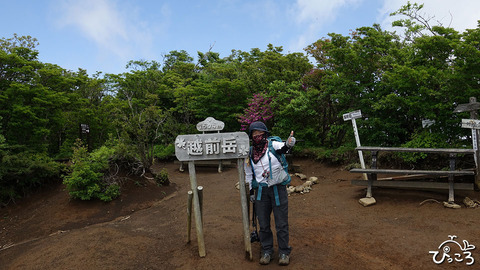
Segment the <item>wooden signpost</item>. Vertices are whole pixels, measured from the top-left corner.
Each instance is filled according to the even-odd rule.
[[[216,133],[204,134],[182,135],[177,136],[175,143],[175,154],[178,160],[188,162],[189,173],[193,204],[193,211],[195,220],[198,245],[200,257],[205,257],[206,253],[203,230],[202,214],[195,170],[195,161],[208,160],[237,159],[237,163],[239,176],[243,228],[244,234],[245,250],[252,260],[252,253],[249,232],[249,221],[244,169],[244,159],[248,156],[249,148],[249,136],[244,132],[236,132],[232,133]],[[222,128],[224,127],[217,123],[221,122],[209,117],[203,122],[199,123],[201,129]],[[191,235],[188,231],[188,241]],[[190,224],[186,225],[190,230]]]
[[[475,168],[475,189],[479,190],[480,186],[480,172],[479,163],[480,159],[479,146],[479,137],[480,121],[478,120],[478,116],[477,112],[480,108],[480,103],[477,102],[475,97],[470,97],[469,103],[463,104],[459,104],[454,111],[454,112],[458,113],[463,112],[470,112],[470,119],[462,119],[462,128],[470,128],[472,131],[472,141],[474,152]]]
[[[357,147],[361,146],[359,135],[355,119],[363,117],[360,110],[356,110],[349,113],[343,114],[343,118],[345,122],[346,121],[351,120],[352,122],[354,133],[355,138]],[[362,151],[358,151],[361,167],[363,169],[365,169],[365,164]],[[363,174],[364,179],[367,180],[367,175]]]

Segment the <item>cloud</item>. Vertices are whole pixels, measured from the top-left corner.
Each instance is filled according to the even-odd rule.
[[[362,2],[364,0],[297,0],[295,4],[293,5],[291,15],[296,23],[298,25],[305,29],[292,44],[290,44],[290,50],[295,51],[300,51],[308,45],[312,43],[317,39],[320,32],[325,25],[335,20],[337,17],[339,10],[347,6],[356,5]]]
[[[313,24],[319,25],[316,27],[321,27],[325,23],[334,20],[339,9],[347,5],[355,4],[361,2],[361,0],[297,0],[295,5],[296,5],[295,11],[297,15],[297,22],[302,23],[309,22],[311,26]]]
[[[454,2],[450,0],[423,0],[419,2],[424,4],[422,11],[426,18],[431,18],[431,24],[436,25],[440,24],[446,27],[451,27],[460,32],[462,32],[466,29],[473,29],[477,27],[477,22],[480,18],[480,1],[476,0],[458,0]],[[400,16],[390,17],[389,14],[397,10],[403,5],[407,4],[408,0],[383,0],[383,4],[379,12],[378,20],[381,22],[382,28],[392,31],[391,22],[400,18]],[[410,1],[411,3],[415,3],[415,1]],[[401,31],[397,29],[392,29],[394,30]]]
[[[138,10],[132,6],[119,6],[116,1],[110,0],[84,0],[80,1],[68,0],[58,0],[58,9],[60,13],[58,24],[62,28],[73,27],[80,31],[82,35],[94,42],[99,50],[99,55],[104,58],[109,56],[119,58],[125,63],[133,58],[139,51],[148,54],[152,45],[153,36],[149,28],[147,23],[139,19]]]

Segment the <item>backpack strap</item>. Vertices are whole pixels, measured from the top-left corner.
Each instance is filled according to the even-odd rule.
[[[272,187],[274,191],[274,195],[276,206],[280,206],[280,202],[279,197],[277,185],[272,186]],[[256,200],[261,200],[262,190],[263,186],[264,187],[268,188],[268,185],[264,183],[260,183],[258,188]]]
[[[252,187],[253,189],[257,189],[259,186],[258,182],[256,181],[256,177],[253,164],[252,155],[251,157],[252,149],[253,148],[251,145],[249,155],[249,160],[250,166],[252,170],[253,175],[252,180]]]
[[[284,185],[286,185],[290,183],[291,182],[291,178],[289,174],[288,173],[288,163],[286,160],[285,155],[279,155],[273,147],[272,142],[272,140],[273,138],[268,140],[268,148],[271,153],[275,156],[280,163],[283,168],[287,173],[288,177],[288,179],[281,183]],[[269,156],[270,176],[271,177],[272,177],[272,173],[271,162],[270,156]]]
[[[288,172],[288,164],[283,156],[278,155],[278,154],[275,150],[272,145],[272,141],[268,139],[268,150],[266,153],[268,157],[269,161],[269,166],[270,172],[269,176],[272,180],[272,174],[271,157],[268,152],[270,152],[278,159],[284,169]],[[263,187],[268,187],[268,185],[264,183],[259,184],[256,180],[256,177],[253,165],[251,154],[249,154],[249,162],[252,169],[253,176],[252,179],[252,188],[256,189],[258,188],[256,200],[261,200],[262,191]],[[273,185],[276,206],[280,206],[280,202],[279,198],[277,185]],[[289,179],[286,180],[281,184],[286,185],[290,182],[290,177],[289,175]],[[250,153],[252,153],[252,147],[250,147]]]

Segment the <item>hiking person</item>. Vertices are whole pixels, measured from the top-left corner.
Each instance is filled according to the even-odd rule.
[[[249,185],[250,191],[250,199],[255,205],[258,222],[260,227],[259,238],[261,245],[261,251],[260,264],[267,265],[273,258],[273,235],[270,224],[272,210],[274,215],[278,249],[279,265],[288,265],[290,261],[289,231],[288,218],[288,197],[286,186],[291,181],[290,176],[287,171],[288,165],[285,159],[285,155],[295,144],[295,139],[292,131],[286,142],[277,137],[269,137],[269,132],[266,126],[263,122],[258,121],[250,124],[249,129],[249,136],[252,141],[252,147],[250,148],[249,161],[245,163],[245,167],[246,181]]]

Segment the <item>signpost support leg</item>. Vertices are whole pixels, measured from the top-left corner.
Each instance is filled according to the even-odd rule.
[[[205,257],[206,255],[204,237],[203,230],[201,213],[200,206],[200,202],[197,187],[196,174],[195,169],[195,165],[193,161],[189,161],[188,165],[189,169],[190,181],[191,185],[191,189],[193,192],[193,206],[196,226],[197,240],[198,241],[199,255],[201,257]]]
[[[479,150],[479,144],[478,142],[479,138],[479,134],[478,129],[472,129],[472,138],[473,142],[474,156],[476,168],[475,183],[474,185],[476,190],[478,190],[480,186],[480,172],[479,161],[480,163],[479,157],[480,159]],[[470,110],[470,118],[473,119],[478,119],[478,114],[476,110],[472,110],[471,112]],[[475,97],[470,97],[469,102],[470,104],[474,104],[478,102],[477,101]]]
[[[191,225],[192,209],[193,193],[190,189],[188,192],[187,212],[187,242],[188,244],[191,240]]]
[[[448,177],[449,187],[449,191],[448,202],[450,203],[454,203],[454,175],[450,174]],[[454,171],[455,169],[455,165],[456,155],[454,154],[450,154],[450,171]]]
[[[370,175],[372,176],[368,179],[367,193],[366,197],[368,198],[372,198],[372,191],[373,181],[376,181],[377,179],[377,175],[378,174],[374,173]],[[372,169],[376,169],[377,167],[377,151],[372,151]]]
[[[470,112],[470,119],[462,119],[462,128],[472,128],[472,142],[474,151],[475,167],[475,182],[474,186],[477,191],[480,189],[480,169],[479,162],[480,164],[479,141],[479,126],[478,115],[477,111],[480,109],[480,103],[478,103],[475,97],[470,97],[469,103],[463,104],[458,105],[454,112],[458,113],[465,112]]]
[[[356,139],[356,143],[357,147],[360,147],[361,145],[358,131],[355,118],[352,118],[352,123],[354,131],[355,139]],[[362,151],[358,151],[360,163],[361,163],[361,168],[364,169],[365,169],[365,164],[363,156],[363,152]],[[364,180],[368,180],[368,178],[366,174],[365,173],[363,174]]]
[[[253,260],[252,250],[251,246],[249,230],[249,219],[246,188],[245,182],[244,165],[244,159],[237,159],[237,164],[239,176],[239,183],[241,203],[242,213],[242,218],[244,235],[244,239],[246,256],[249,256],[249,260]]]
[[[197,187],[199,199],[200,211],[202,223],[203,225],[203,186],[199,186]]]
[[[475,175],[475,186],[474,184],[475,190],[479,190],[480,186],[480,172],[479,161],[480,157],[479,152],[479,145],[478,140],[479,138],[478,129],[472,129],[472,142],[474,151],[475,169],[476,174]]]

